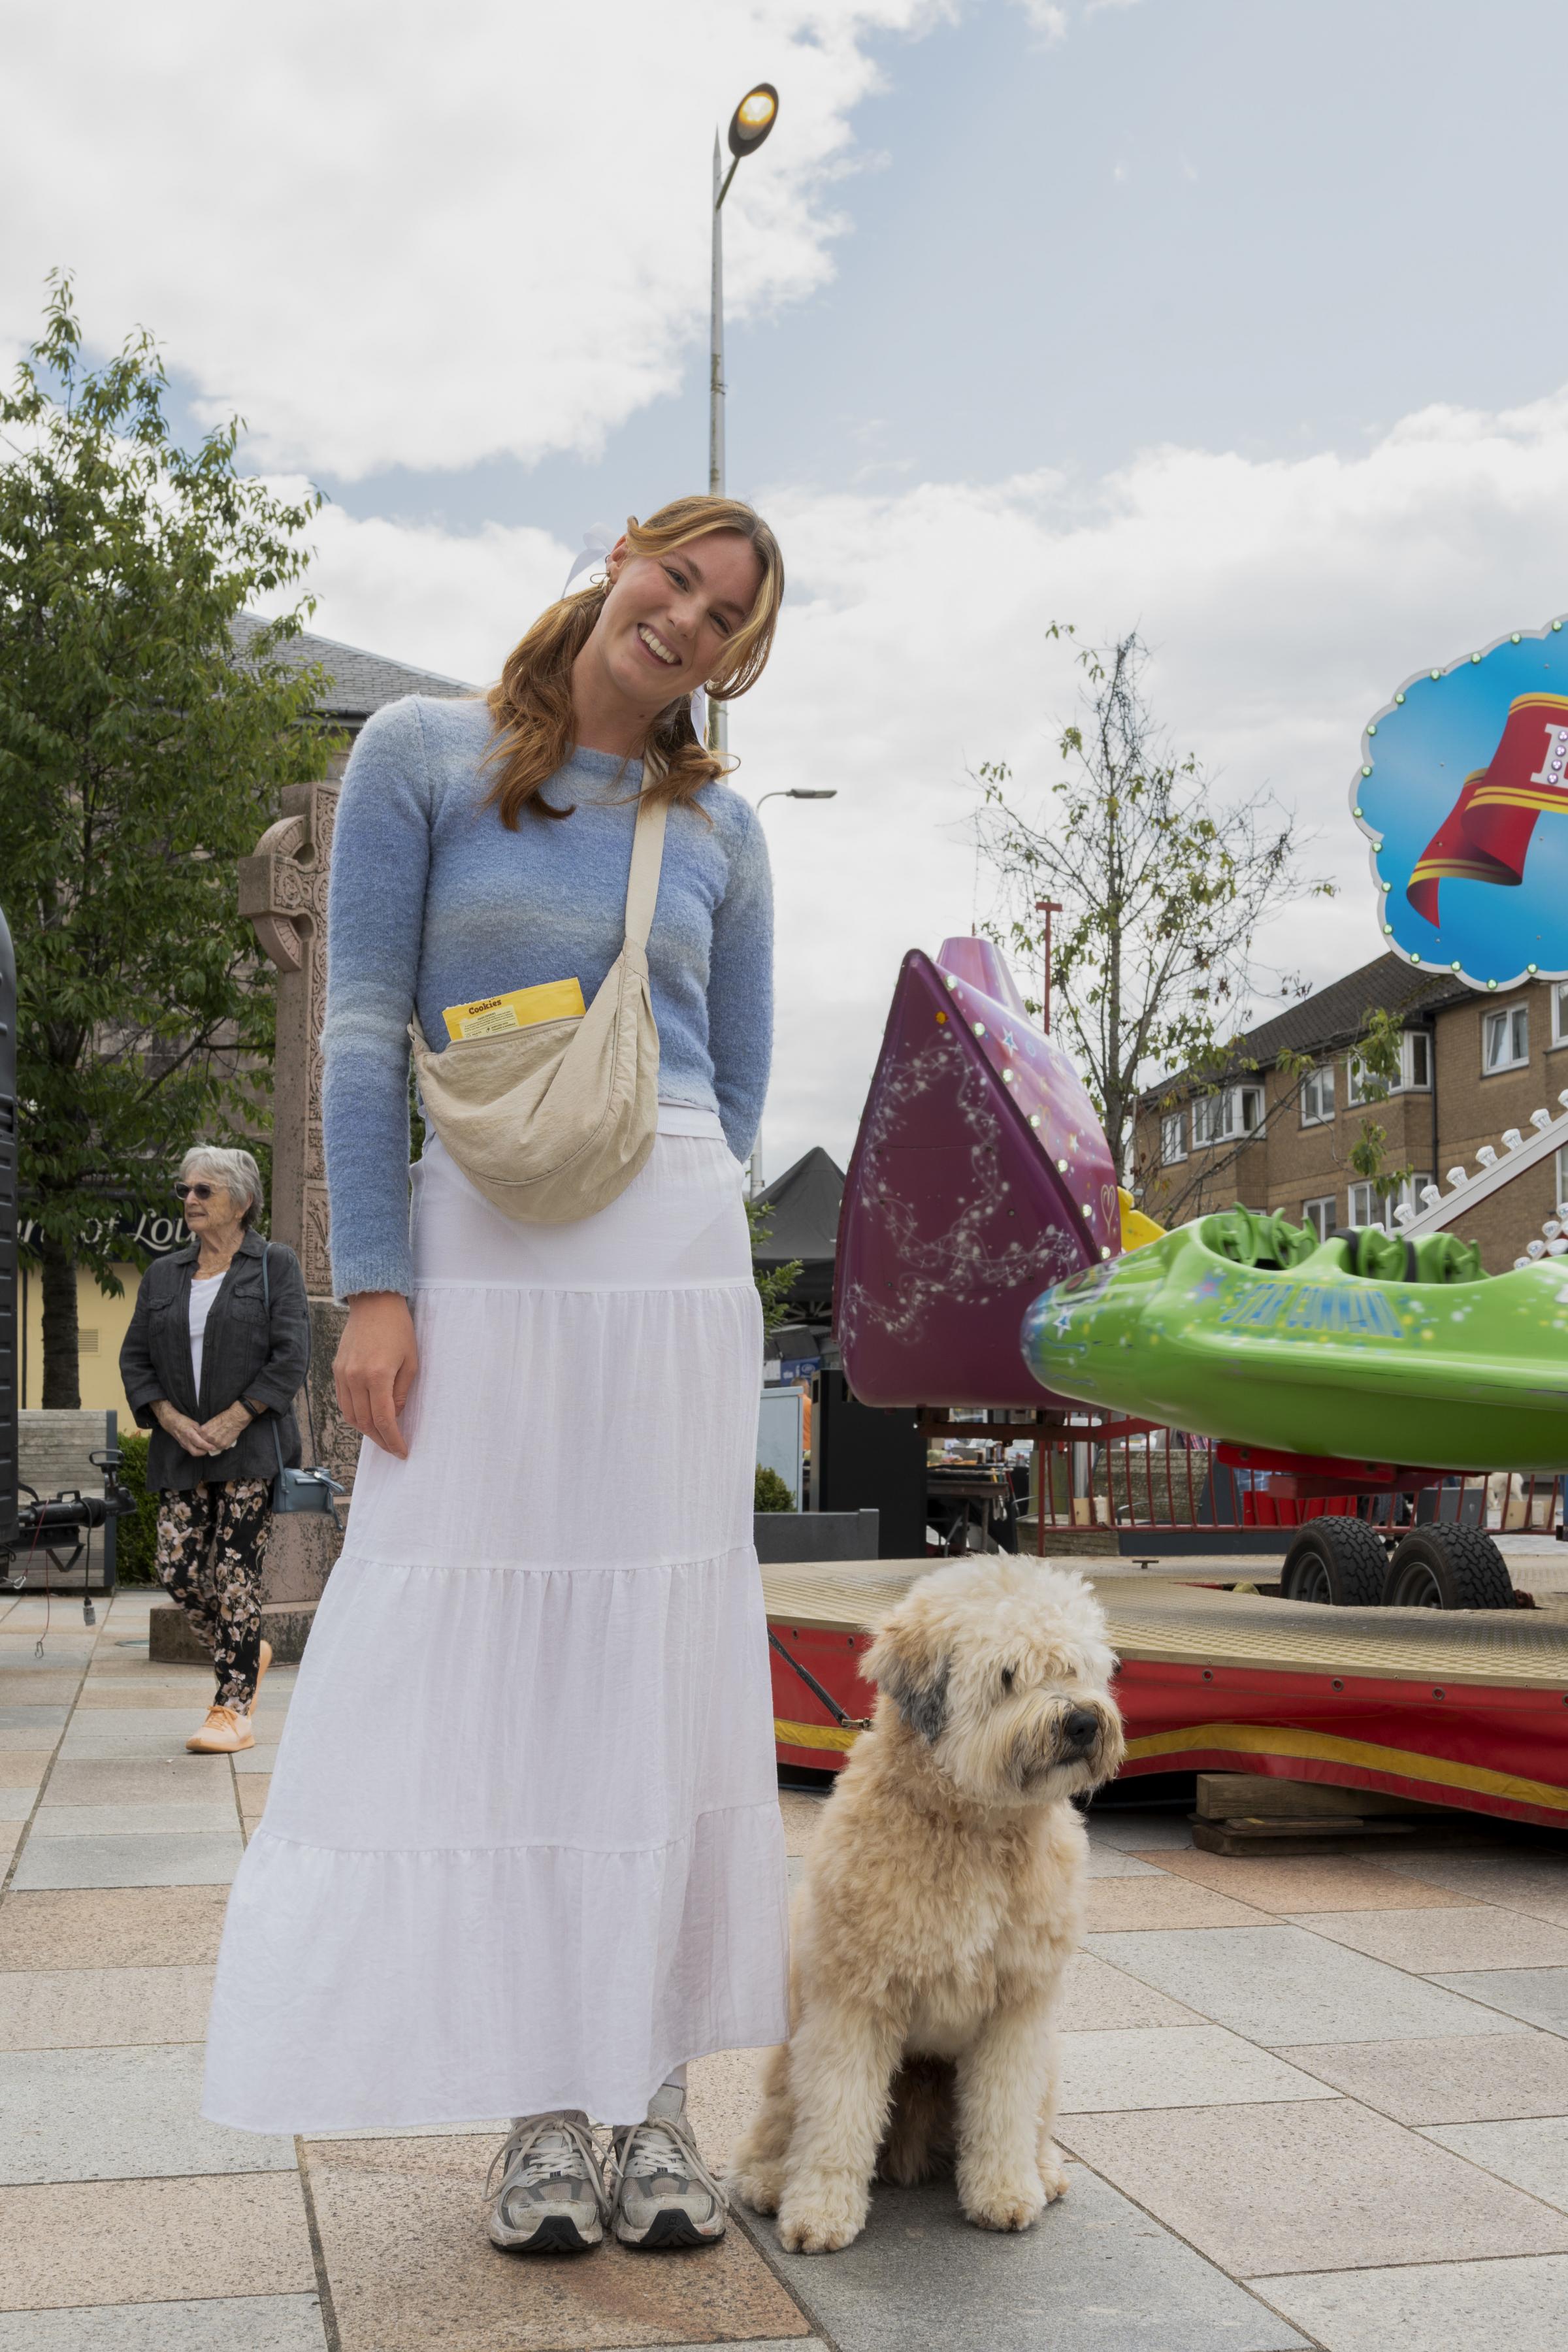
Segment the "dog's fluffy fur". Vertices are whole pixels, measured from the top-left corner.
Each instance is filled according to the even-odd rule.
[[[1072,1796],[1114,1775],[1124,1753],[1120,1717],[1109,1687],[1115,1666],[1100,1610],[1079,1576],[1005,1559],[958,1564],[921,1579],[884,1619],[862,1668],[880,1686],[874,1724],[857,1742],[816,1832],[792,1916],[792,2042],[769,2055],[761,2107],[735,2156],[731,2184],[748,2205],[777,2215],[781,2242],[792,2251],[822,2252],[847,2246],[865,2225],[872,2175],[910,2185],[955,2153],[958,2197],[970,2220],[989,2229],[1023,2230],[1066,2188],[1064,2168],[1051,2138],[1057,2071],[1052,2016],[1064,1966],[1081,1938],[1087,1841]]]

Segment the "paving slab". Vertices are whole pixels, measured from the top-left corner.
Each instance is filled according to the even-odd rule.
[[[14,1706],[59,1706],[68,1708],[81,1686],[82,1679],[79,1672],[65,1672],[40,1664],[33,1671],[19,1665],[6,1664],[0,1667],[0,1711]]]
[[[784,1832],[786,1853],[792,1855],[805,1853],[826,1810],[827,1798],[799,1790],[781,1789],[779,1794],[780,1809]]]
[[[183,1834],[173,1831],[120,1836],[77,1835],[58,1837],[36,1828],[20,1859],[13,1884],[17,1890],[125,1888],[229,1884],[237,1867],[243,1849],[237,1820],[234,1828],[222,1833]]]
[[[51,1748],[39,1749],[0,1749],[0,1788],[8,1789],[38,1786],[47,1771]]]
[[[649,2258],[608,2242],[588,2260],[519,2261],[489,2245],[482,2225],[480,2194],[496,2143],[487,2136],[309,2142],[306,2149],[310,2183],[342,2352],[423,2352],[436,2345],[458,2352],[611,2352],[611,2347],[809,2338],[815,2331],[741,2230],[732,2227],[718,2246]]]
[[[728,2165],[732,2148],[752,2119],[757,2106],[760,2070],[767,2053],[763,2050],[737,2050],[710,2055],[691,2063],[688,2076],[688,2112],[699,2148],[712,2169],[721,2173]]]
[[[25,1823],[36,1801],[37,1785],[29,1790],[0,1789],[0,1823],[17,1830]]]
[[[295,2169],[292,2138],[243,2132],[208,2123],[199,2114],[205,2053],[198,2044],[155,2047],[26,2050],[0,2053],[0,2180],[8,2184]]]
[[[237,1781],[239,1808],[247,1826],[264,1812],[270,1785],[270,1772],[244,1777]]]
[[[32,1751],[51,1749],[64,1728],[68,1709],[64,1706],[26,1706],[12,1705],[0,1707],[0,1748]]]
[[[200,1723],[216,1685],[214,1674],[209,1669],[184,1685],[129,1677],[87,1678],[78,1702],[78,1714],[86,1717],[115,1713],[155,1710],[164,1714],[177,1709],[185,1717],[193,1713]]]
[[[0,1822],[0,1871],[8,1866],[21,1837],[23,1823],[16,1821]]]
[[[1127,1933],[1091,1937],[1089,1950],[1211,2019],[1266,2045],[1498,2033],[1499,2016],[1438,1984],[1426,1982],[1287,1923],[1254,1928],[1218,1928],[1189,1933]]]
[[[1189,1849],[1193,1846],[1192,1828],[1184,1811],[1112,1807],[1091,1811],[1086,1820],[1090,1840],[1136,1854]]]
[[[1456,1897],[1436,1885],[1429,1886],[1354,1856],[1227,1857],[1195,1851],[1159,1856],[1163,1869],[1267,1913],[1282,1916],[1303,1913],[1455,1906]]]
[[[158,1833],[226,1833],[237,1825],[232,1786],[227,1791],[219,1788],[210,1796],[180,1801],[118,1804],[50,1805],[40,1809],[36,1834],[44,1839],[79,1836],[121,1836]]]
[[[1336,2088],[1405,2125],[1425,2126],[1568,2115],[1568,2045],[1555,2036],[1540,2032],[1282,2047],[1274,2054],[1316,2074]]]
[[[193,2179],[112,2180],[0,2189],[0,2311],[251,2296],[315,2294],[316,2280],[299,2172]]]
[[[1124,2028],[1193,2026],[1205,2021],[1201,2015],[1131,1976],[1085,1952],[1075,1953],[1066,1970],[1056,2022],[1062,2031],[1091,2031]]]
[[[1431,1983],[1491,2006],[1494,2010],[1568,2038],[1568,1968],[1524,1969],[1499,1969],[1433,1976]]]
[[[128,1759],[60,1759],[50,1774],[42,1809],[46,1814],[58,1807],[128,1803],[192,1802],[216,1799],[232,1790],[232,1776],[227,1757],[181,1754],[165,1759],[139,1761]]]
[[[1542,1920],[1478,1904],[1467,1908],[1309,1914],[1297,1923],[1322,1937],[1414,1973],[1429,1974],[1500,1969],[1568,1967],[1568,1932]]]
[[[153,1759],[185,1752],[184,1744],[203,1717],[186,1705],[124,1710],[76,1711],[61,1748],[62,1758],[117,1758]]]
[[[1161,1874],[1155,1864],[1097,1842],[1090,1842],[1087,1873],[1091,1881],[1113,1879],[1157,1878]]]
[[[1297,2332],[1082,2165],[1072,2165],[1068,2190],[1029,2231],[1017,2234],[980,2231],[964,2221],[950,2181],[906,2190],[878,2189],[866,2231],[851,2247],[829,2256],[788,2255],[777,2248],[771,2223],[749,2221],[769,2242],[771,2260],[841,2352],[1042,2352],[1043,2347],[1071,2347],[1071,2352],[1284,2352],[1303,2343]]]
[[[1233,2275],[1249,2278],[1300,2270],[1415,2263],[1495,2255],[1568,2252],[1568,2217],[1486,2175],[1421,2137],[1347,2101],[1331,2100],[1063,2117],[1060,2141]]]
[[[1493,1854],[1412,1854],[1388,1865],[1406,1884],[1414,1882],[1441,1893],[1495,1904],[1568,1927],[1568,1855],[1539,1855],[1516,1852]]]
[[[1334,2352],[1458,2352],[1458,2347],[1485,2346],[1487,2352],[1542,2352],[1568,2339],[1568,2256],[1544,2256],[1254,2279],[1250,2284]]]
[[[0,1978],[0,2051],[201,2042],[205,2034],[214,1971],[210,1966],[16,1971]]]
[[[1217,2025],[1068,2032],[1058,2036],[1062,2061],[1061,2111],[1065,2114],[1334,2097],[1331,2086]]]
[[[10,1893],[0,1905],[0,1970],[78,1969],[202,1965],[216,1961],[227,1896],[223,1888],[181,1887]]]
[[[270,1775],[274,1768],[278,1750],[277,1744],[267,1745],[258,1742],[253,1749],[237,1752],[230,1760],[234,1770],[242,1777],[262,1774]]]
[[[0,2315],[0,2352],[213,2352],[216,2346],[232,2346],[236,2352],[325,2352],[326,2341],[319,2302],[314,2294],[89,2306]]]
[[[1087,1931],[1091,1934],[1140,1930],[1180,1930],[1265,1925],[1266,1914],[1205,1888],[1161,1872],[1130,1885],[1121,1878],[1090,1884],[1087,1915]]]
[[[1422,2135],[1552,2206],[1568,2210],[1568,2116],[1431,2127]]]

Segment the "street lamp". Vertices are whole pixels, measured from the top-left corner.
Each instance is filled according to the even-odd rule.
[[[727,173],[723,172],[720,135],[715,133],[712,169],[709,491],[712,495],[722,496],[725,487],[725,441],[721,206],[740,162],[762,145],[776,121],[779,103],[776,89],[768,82],[752,88],[737,105],[728,128],[727,140],[731,160]],[[710,751],[727,750],[727,719],[723,706],[711,699],[709,706],[708,740]]]
[[[1050,1028],[1051,950],[1051,917],[1063,911],[1062,904],[1047,898],[1035,901],[1035,910],[1045,917],[1044,933],[1042,1030],[1048,1034]]]

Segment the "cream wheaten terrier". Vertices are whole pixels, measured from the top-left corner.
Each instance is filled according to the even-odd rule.
[[[1058,2089],[1053,2014],[1065,1966],[1081,1938],[1088,1840],[1071,1797],[1115,1775],[1124,1752],[1120,1717],[1109,1687],[1115,1667],[1101,1611],[1079,1576],[1005,1559],[956,1564],[921,1579],[883,1619],[862,1670],[880,1686],[873,1727],[858,1739],[826,1809],[792,1912],[792,2042],[769,2054],[760,2109],[734,2157],[731,2185],[757,2211],[775,2212],[784,2246],[810,2253],[846,2247],[865,2226],[873,2174],[902,2185],[921,2181],[953,2154],[962,2209],[983,2228],[1025,2230],[1067,2184],[1050,2134]]]

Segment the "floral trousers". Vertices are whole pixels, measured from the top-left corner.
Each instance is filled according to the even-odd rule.
[[[260,1597],[264,1548],[271,1514],[269,1479],[247,1479],[202,1485],[186,1491],[163,1493],[158,1509],[156,1562],[160,1580],[186,1613],[202,1645],[213,1654],[217,1684],[215,1703],[247,1712],[255,1696],[261,1635]]]

